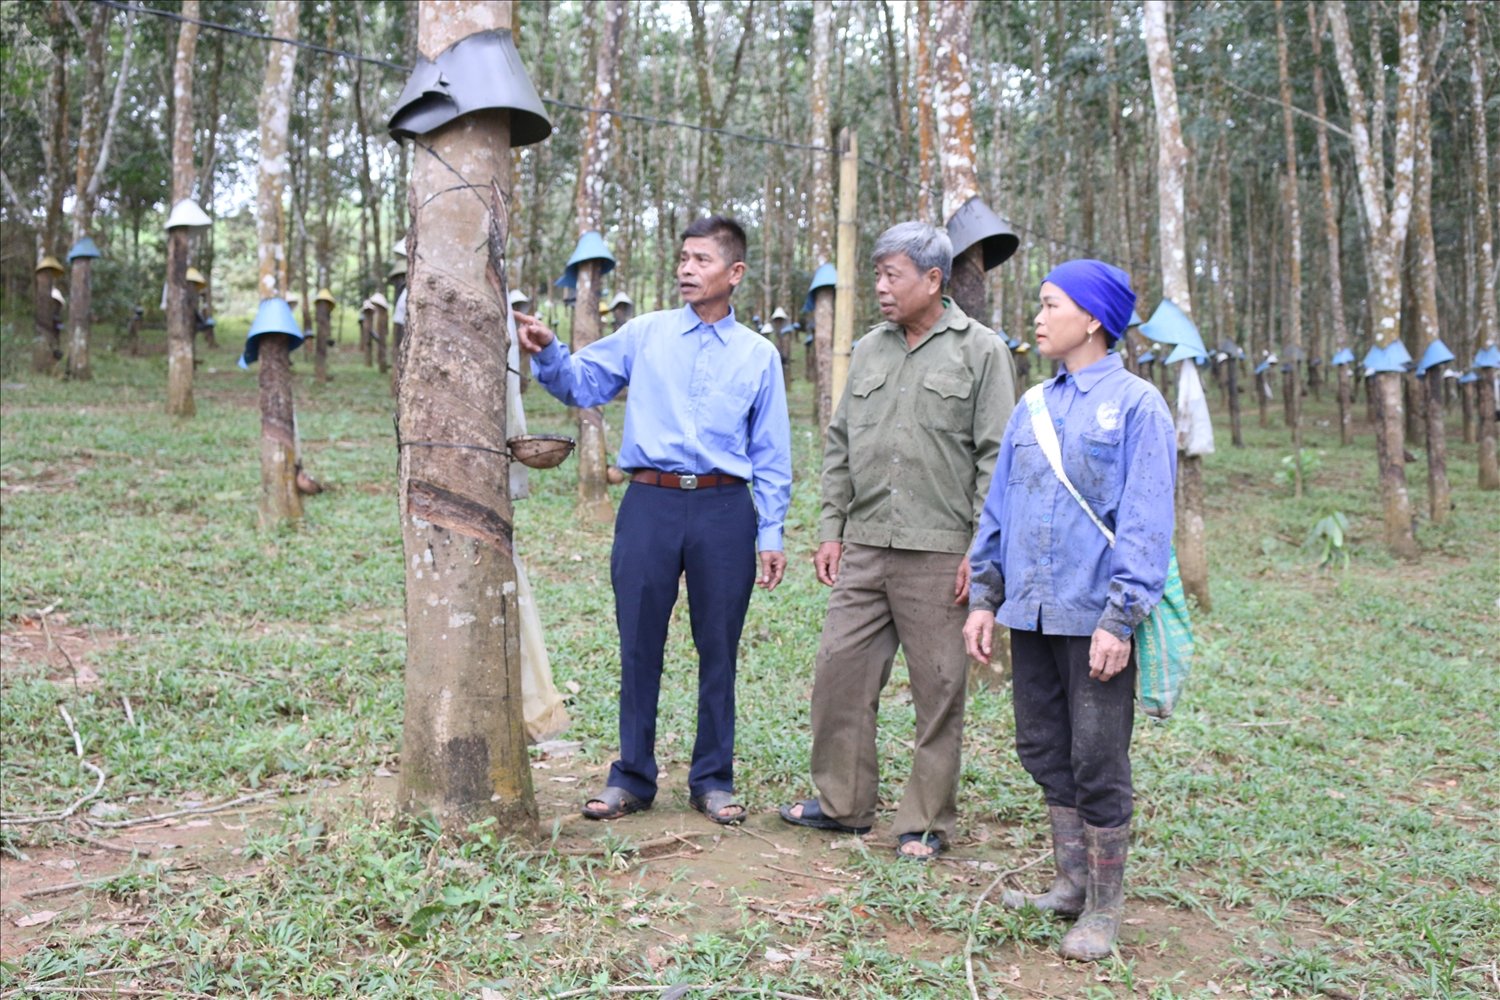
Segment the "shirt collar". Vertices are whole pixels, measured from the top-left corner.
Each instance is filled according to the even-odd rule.
[[[731,332],[737,323],[732,305],[726,316],[718,322],[711,324],[704,322],[698,315],[692,306],[685,304],[679,312],[679,333],[684,334],[690,333],[702,325],[714,333],[722,343],[727,342]]]
[[[944,311],[932,327],[923,336],[915,346],[919,347],[938,334],[948,329],[959,331],[967,328],[972,321],[949,296],[943,296]],[[882,326],[905,342],[905,331],[903,326],[887,320]]]
[[[1080,392],[1086,393],[1110,374],[1123,368],[1123,361],[1118,353],[1110,352],[1102,359],[1073,374],[1063,369],[1054,381],[1055,384],[1060,384],[1071,375]]]

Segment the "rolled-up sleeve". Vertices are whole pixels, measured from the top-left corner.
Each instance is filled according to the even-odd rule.
[[[1124,462],[1128,471],[1116,516],[1116,543],[1110,551],[1111,571],[1106,606],[1097,626],[1122,639],[1127,639],[1161,599],[1169,565],[1174,526],[1176,459],[1176,434],[1170,414],[1161,400],[1148,398],[1136,410],[1124,441]]]

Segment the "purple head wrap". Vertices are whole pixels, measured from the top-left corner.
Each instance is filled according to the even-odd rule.
[[[1130,285],[1129,275],[1125,271],[1101,261],[1090,259],[1080,259],[1066,262],[1055,267],[1043,280],[1058,287],[1081,308],[1099,321],[1111,340],[1118,339],[1126,329],[1137,299]]]

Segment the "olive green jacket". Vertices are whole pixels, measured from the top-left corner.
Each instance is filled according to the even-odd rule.
[[[1014,362],[1000,337],[945,297],[945,313],[910,351],[901,327],[888,322],[875,327],[856,343],[845,389],[827,432],[823,470],[820,539],[875,546],[965,554],[976,529],[1005,427],[1017,399]]]

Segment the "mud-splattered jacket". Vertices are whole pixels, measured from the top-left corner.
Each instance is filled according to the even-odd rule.
[[[1008,423],[970,557],[973,573],[969,608],[996,612],[997,624],[1052,635],[1088,636],[1100,627],[1125,640],[1161,598],[1168,565],[1174,522],[1176,439],[1171,412],[1156,387],[1125,370],[1119,355],[1111,354],[1073,376],[1064,371],[1044,385],[1044,398],[1059,439],[1065,472],[1102,522],[1117,534],[1114,549],[1057,478],[1038,444],[1027,407],[1017,406]]]

